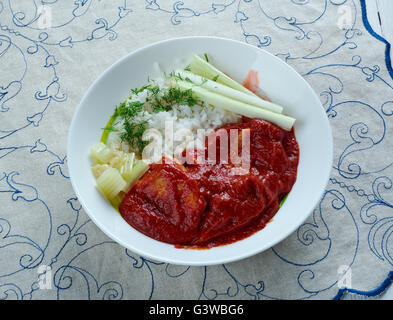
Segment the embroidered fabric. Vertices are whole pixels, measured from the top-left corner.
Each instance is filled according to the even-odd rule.
[[[393,141],[392,137],[393,113],[393,71],[390,59],[390,44],[373,30],[368,22],[365,0],[208,0],[194,1],[156,0],[134,1],[124,0],[102,1],[84,0],[70,1],[0,0],[0,293],[0,299],[337,299],[353,296],[375,297],[390,284],[392,266],[393,194]],[[177,266],[149,260],[125,249],[105,236],[86,215],[72,190],[67,170],[66,143],[68,128],[75,109],[88,87],[111,64],[133,50],[159,40],[186,35],[211,35],[231,38],[249,43],[271,52],[295,68],[310,84],[319,96],[332,126],[335,146],[334,163],[329,184],[320,202],[308,219],[296,232],[270,250],[242,261],[218,266],[200,267]]]

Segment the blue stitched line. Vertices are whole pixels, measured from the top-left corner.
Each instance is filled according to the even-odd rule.
[[[340,300],[342,297],[346,292],[358,294],[359,295],[371,297],[372,296],[376,296],[380,294],[385,291],[388,286],[390,285],[393,280],[393,271],[391,271],[381,285],[375,289],[370,291],[362,291],[354,289],[344,288],[340,289],[337,294],[333,299],[334,300]]]
[[[376,33],[375,33],[370,24],[367,17],[367,12],[365,0],[360,0],[361,7],[362,11],[362,17],[363,23],[367,31],[374,37],[380,41],[386,44],[385,57],[386,65],[389,73],[393,80],[393,71],[391,57],[390,58],[391,45],[386,39]]]
[[[390,55],[391,46],[389,42],[385,39],[376,33],[374,31],[369,23],[367,16],[367,12],[365,0],[360,0],[361,7],[362,11],[362,17],[363,23],[368,32],[374,37],[380,41],[386,44],[385,57],[386,65],[389,73],[393,80],[393,70]],[[338,293],[332,300],[340,300],[343,296],[347,292],[369,297],[376,296],[380,294],[386,290],[390,285],[393,280],[393,271],[390,271],[386,279],[382,283],[382,284],[375,289],[370,291],[362,291],[354,289],[346,288],[339,289]]]

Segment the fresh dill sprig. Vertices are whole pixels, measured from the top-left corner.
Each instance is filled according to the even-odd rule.
[[[135,117],[138,113],[142,111],[144,106],[144,103],[136,101],[134,102],[124,103],[120,105],[120,106],[117,111],[119,115],[120,116],[125,119]]]
[[[113,129],[120,132],[119,136],[122,142],[126,142],[132,147],[142,153],[144,147],[146,146],[148,142],[142,140],[143,133],[146,129],[146,121],[138,121],[134,118],[144,109],[144,103],[136,101],[129,102],[125,101],[117,107],[115,112],[123,121],[123,127],[121,131],[116,128]],[[142,92],[148,88],[145,86],[139,89],[132,90],[135,92]],[[108,129],[112,131],[112,128]],[[140,89],[144,88],[143,90]]]
[[[151,93],[156,96],[160,91],[160,88],[157,84],[156,86],[148,88],[148,91]]]
[[[151,106],[153,110],[153,112],[158,113],[158,112],[169,111],[171,108],[172,107],[164,103],[165,102],[161,99],[163,98],[156,97],[155,96],[154,101],[151,102]]]
[[[123,127],[124,131],[120,133],[120,138],[122,142],[126,141],[129,145],[135,149],[139,150],[139,152],[142,152],[144,148],[148,143],[148,141],[146,141],[142,140],[143,133],[144,133],[146,129],[147,121],[135,121],[125,120],[123,124]]]
[[[136,95],[146,90],[147,92],[145,102],[135,101],[128,102],[127,100],[122,103],[116,108],[115,113],[123,122],[120,130],[113,126],[106,128],[105,130],[119,132],[119,136],[122,142],[126,142],[135,150],[142,152],[143,150],[149,142],[142,139],[143,135],[147,128],[147,121],[138,119],[138,115],[145,111],[145,107],[150,107],[152,111],[156,113],[171,110],[174,105],[187,105],[191,107],[202,102],[194,97],[192,89],[183,90],[175,87],[165,88],[161,88],[157,85],[148,84],[140,88],[132,89],[131,92]],[[170,76],[184,81],[193,82],[188,77],[183,79],[180,74],[175,74],[173,71]]]
[[[171,74],[170,72],[170,77],[174,78],[176,80],[185,81],[194,84],[194,85],[199,86],[205,84],[208,80],[209,79],[203,78],[201,81],[201,83],[196,83],[188,77],[183,78],[180,74],[180,73],[175,74],[177,73],[172,72]],[[218,76],[217,76],[212,79],[215,81],[217,80]]]
[[[152,86],[149,84],[147,85],[146,85],[138,89],[139,88],[131,89],[131,92],[135,95],[136,95],[144,91],[150,87]]]
[[[199,103],[199,100],[196,99],[193,94],[192,89],[183,90],[175,87],[170,87],[172,88],[169,88],[166,94],[162,96],[162,99],[169,105],[177,104],[180,105],[187,105],[191,107]]]

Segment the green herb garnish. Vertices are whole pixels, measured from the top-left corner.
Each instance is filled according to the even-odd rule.
[[[145,132],[146,128],[147,121],[141,121],[139,122],[135,121],[125,120],[123,126],[124,131],[120,133],[120,137],[121,141],[125,141],[132,147],[139,150],[139,152],[142,152],[145,147],[148,143],[148,141],[146,141],[142,140],[143,133]]]
[[[204,53],[204,57],[207,63],[208,61],[209,63],[209,61],[208,57],[206,53]]]
[[[162,98],[160,98],[156,97],[152,103],[151,104],[153,111],[154,112],[156,113],[165,111],[169,111],[171,107],[172,106],[164,105]]]
[[[160,89],[158,85],[156,85],[156,86],[148,88],[147,90],[152,94],[155,96],[160,92]]]
[[[177,104],[182,105],[187,105],[191,107],[199,103],[199,102],[193,95],[192,89],[183,90],[178,88],[173,87],[175,88],[169,88],[166,94],[162,96],[162,99],[169,105]]]
[[[143,133],[146,129],[146,122],[139,122],[135,120],[135,116],[137,116],[143,109],[144,103],[136,101],[127,103],[125,100],[119,107],[117,107],[115,112],[123,121],[123,129],[120,134],[120,138],[122,142],[127,142],[131,146],[141,152],[145,146],[147,142],[142,140]],[[145,91],[147,87],[146,86],[139,89],[132,90],[135,92],[140,92]],[[119,131],[118,129],[111,127],[106,129]]]
[[[133,117],[137,115],[138,113],[142,111],[144,104],[145,103],[137,102],[129,102],[128,104],[124,103],[120,105],[117,112],[119,113],[119,117],[120,116],[124,119],[128,119]]]
[[[136,95],[142,92],[150,87],[151,87],[150,83],[149,85],[146,85],[140,88],[141,89],[134,88],[136,89],[131,89],[131,92]]]
[[[149,142],[142,139],[143,135],[147,128],[147,121],[138,119],[138,115],[142,113],[145,109],[150,107],[152,111],[156,113],[170,110],[175,105],[187,105],[191,107],[201,102],[194,97],[191,89],[185,90],[177,88],[162,89],[157,85],[148,84],[140,88],[133,89],[130,91],[134,94],[138,94],[146,90],[147,90],[147,95],[144,102],[134,101],[129,102],[125,101],[116,108],[115,113],[123,122],[123,128],[120,130],[112,125],[105,128],[108,131],[119,131],[119,136],[122,142],[126,142],[135,150],[142,152]],[[169,76],[184,80],[179,73],[175,74],[173,71]],[[186,78],[185,81],[193,82],[188,78]]]
[[[216,75],[216,76],[212,78],[212,81],[216,82],[219,77],[219,75]]]

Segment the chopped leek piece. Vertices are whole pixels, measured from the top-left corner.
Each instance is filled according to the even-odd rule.
[[[192,89],[193,93],[201,100],[218,108],[234,112],[250,118],[257,118],[266,120],[271,122],[286,130],[290,130],[294,124],[295,120],[294,118],[259,108],[236,100],[231,99],[222,95],[217,94],[205,89],[201,87],[185,81],[177,81],[176,85],[182,89]]]
[[[239,83],[232,79],[205,60],[201,58],[197,55],[194,55],[189,65],[191,72],[206,78],[220,83],[230,87],[236,90],[241,91],[247,94],[253,96],[257,96],[249,90]]]
[[[131,189],[131,188],[146,172],[149,168],[149,166],[146,162],[142,160],[138,160],[135,164],[130,175],[126,185],[123,187],[122,191],[126,192]]]
[[[135,156],[134,153],[128,153],[123,151],[117,150],[112,151],[114,152],[115,156],[109,161],[109,165],[114,168],[118,169],[120,172],[121,167],[123,166],[125,162],[129,160],[130,156],[134,157]]]
[[[125,155],[124,155],[119,152],[115,152],[118,154],[112,158],[109,162],[109,164],[110,166],[119,170],[123,164],[125,160]]]
[[[100,192],[111,202],[127,184],[122,177],[117,169],[109,167],[109,168],[105,170],[97,180],[97,187]]]
[[[131,180],[133,176],[132,173],[134,165],[135,154],[133,153],[129,153],[131,154],[125,154],[124,157],[124,161],[122,165],[119,169],[120,173],[124,179],[127,183]]]
[[[184,80],[209,90],[215,93],[223,95],[236,100],[268,110],[274,112],[278,113],[282,113],[283,109],[282,107],[278,105],[268,101],[262,99],[256,96],[252,96],[217,82],[212,81],[198,75],[196,75],[190,72],[180,70],[175,72],[175,80]]]
[[[118,210],[120,204],[121,204],[124,194],[120,193],[114,197],[110,199],[108,199],[112,206],[117,210]]]
[[[91,167],[93,175],[96,179],[99,178],[106,169],[110,167],[109,166],[108,164],[95,164]]]
[[[98,143],[91,147],[90,152],[91,157],[98,163],[102,164],[105,163],[109,163],[109,162],[115,155],[113,151],[103,143],[101,142]]]

